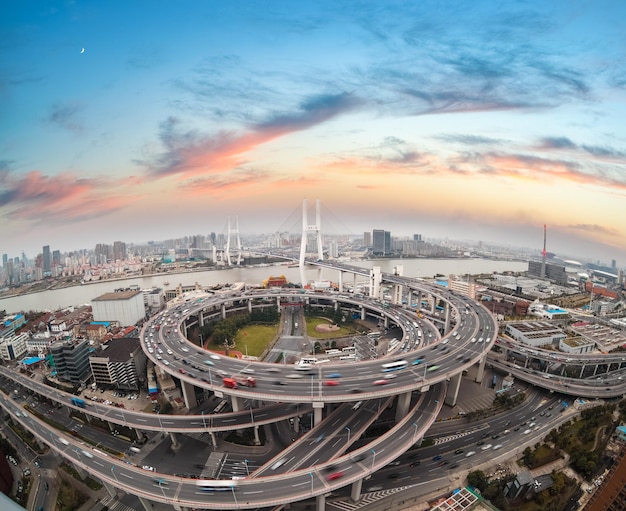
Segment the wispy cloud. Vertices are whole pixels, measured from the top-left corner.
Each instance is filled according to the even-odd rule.
[[[0,172],[0,217],[10,220],[23,220],[35,223],[43,223],[54,221],[76,222],[102,215],[106,215],[130,204],[133,199],[125,195],[114,192],[117,187],[123,188],[127,184],[136,183],[135,177],[116,182],[101,178],[83,178],[70,174],[64,174],[53,176],[46,176],[36,171],[32,171],[18,176],[10,172]]]
[[[600,160],[609,161],[613,161],[626,164],[626,151],[621,150],[610,147],[587,144],[578,144],[566,137],[545,137],[540,140],[537,149],[544,150],[568,150],[587,154]]]
[[[64,129],[77,133],[84,131],[84,125],[79,121],[78,117],[83,108],[82,106],[76,103],[55,103],[50,109],[44,120],[49,123],[59,126]]]
[[[443,134],[434,137],[435,139],[447,142],[457,143],[474,146],[487,145],[500,145],[504,142],[502,140],[480,135],[456,134]]]
[[[616,236],[620,234],[618,230],[604,226],[596,224],[571,224],[566,227],[568,228],[587,232],[589,232],[610,235],[611,236]]]
[[[361,103],[358,98],[347,92],[333,95],[320,95],[306,99],[295,112],[272,114],[262,121],[249,125],[247,131],[240,133],[224,131],[211,135],[204,134],[195,129],[183,130],[181,120],[172,116],[160,124],[159,137],[165,151],[148,160],[137,160],[138,164],[145,166],[150,174],[159,177],[178,174],[187,177],[229,171],[246,163],[246,153],[259,146],[282,136],[318,125],[356,108]]]

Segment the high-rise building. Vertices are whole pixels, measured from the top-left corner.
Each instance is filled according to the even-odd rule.
[[[88,357],[95,383],[102,388],[114,388],[126,390],[139,390],[139,378],[145,373],[146,357],[140,346],[139,338],[123,338],[110,340],[104,349],[96,356]]]
[[[3,268],[7,269],[8,257],[8,256],[5,252],[2,257],[2,264]]]
[[[89,375],[89,343],[86,339],[78,343],[64,342],[59,342],[54,344],[50,347],[50,351],[57,375],[60,380],[75,383],[80,383],[85,381]]]
[[[49,273],[50,273],[51,269],[51,264],[52,262],[50,248],[47,244],[46,246],[43,246],[42,255],[42,267],[44,274]]]
[[[414,234],[413,236],[413,240],[416,241],[422,241],[422,235],[420,234]]]
[[[126,243],[119,241],[115,241],[113,245],[113,261],[123,261],[127,259],[127,252]]]
[[[61,257],[60,250],[54,250],[52,253],[52,264],[53,266],[57,266],[61,265]]]
[[[391,251],[391,235],[390,231],[378,230],[373,230],[372,235],[372,252],[374,255],[385,256],[390,255]]]

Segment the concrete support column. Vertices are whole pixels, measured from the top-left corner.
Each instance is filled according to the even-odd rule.
[[[338,280],[338,291],[341,293],[343,293],[343,272],[341,271],[339,271]]]
[[[375,265],[370,271],[370,277],[369,296],[376,299],[380,299],[381,289],[382,276],[381,272],[381,268]]]
[[[259,426],[255,425],[253,428],[254,434],[254,441],[257,446],[261,444],[259,434]]]
[[[579,378],[582,378],[585,367],[584,363],[581,367],[581,369],[580,373]]]
[[[195,387],[191,384],[181,379],[181,386],[183,394],[183,398],[186,406],[189,410],[197,406],[197,401],[195,395]]]
[[[300,427],[299,429],[300,421],[300,416],[295,416],[293,419],[294,431],[295,433],[299,433]]]
[[[444,302],[444,319],[445,317],[444,324],[444,335],[447,334],[450,328],[450,305],[448,302]]]
[[[360,499],[361,495],[362,485],[363,479],[359,479],[353,483],[351,489],[351,493],[350,497],[353,502],[358,502]]]
[[[413,293],[411,289],[409,288],[407,288],[407,306],[410,307],[411,307],[413,302],[412,297],[413,299]]]
[[[481,383],[484,375],[484,370],[486,362],[486,355],[480,360],[479,364],[476,377],[475,380],[476,382]]]
[[[360,308],[361,316],[360,320],[365,320],[366,318],[366,312],[365,307],[361,306]]]
[[[243,403],[242,399],[236,396],[230,396],[231,403],[233,411],[234,412],[238,412],[243,409]]]
[[[76,471],[81,478],[84,479],[89,476],[89,473],[84,469],[80,466],[75,463],[71,463],[72,466]]]
[[[204,324],[204,315],[203,311],[199,311],[198,318],[198,326],[199,328],[203,326]]]
[[[422,295],[422,291],[421,290],[417,292],[417,307],[419,311],[422,307],[422,299],[423,299]]]
[[[435,295],[430,295],[431,303],[430,313],[434,315],[434,314],[436,310],[436,305],[437,299]]]
[[[110,497],[115,498],[117,494],[117,488],[115,488],[112,484],[103,481],[103,484],[107,492],[110,496]]]
[[[226,307],[224,303],[222,303],[221,306],[221,318],[224,319],[226,318]]]
[[[217,441],[216,437],[215,432],[211,431],[212,432],[209,432],[212,444],[212,445],[214,448],[217,447]]]
[[[144,434],[143,431],[136,428],[134,428],[134,431],[137,437],[137,440],[140,441],[144,438]]]
[[[154,509],[152,502],[144,497],[139,497],[139,500],[143,507],[146,511],[153,511]],[[182,508],[178,508],[179,511]]]
[[[325,511],[325,506],[326,498],[324,494],[316,496],[316,511]]]
[[[405,392],[407,393],[397,395],[397,399],[395,421],[398,422],[405,417],[408,411],[411,398],[411,392]]]
[[[388,316],[385,316],[383,321],[384,327],[384,328],[388,328],[389,326],[389,320]]]
[[[169,434],[172,442],[172,448],[176,448],[179,447],[180,444],[177,442],[177,438],[175,433],[174,432],[170,432]]]
[[[452,407],[456,405],[457,400],[461,382],[461,373],[458,373],[451,378],[447,390],[445,399],[444,403]]]
[[[250,299],[247,300],[247,305],[248,313],[251,313],[252,311],[252,300]]]
[[[315,427],[321,422],[323,417],[323,413],[324,403],[320,402],[315,402],[313,403],[314,413],[314,427]]]

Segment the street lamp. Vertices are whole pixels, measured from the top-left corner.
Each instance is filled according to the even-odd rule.
[[[252,426],[254,429],[254,422],[253,409],[251,404],[250,407],[250,413]]]
[[[202,416],[203,426],[206,430],[206,424],[204,414],[204,410],[202,410],[201,414]]]
[[[345,428],[348,432],[347,442],[349,445],[350,441],[351,428],[350,430],[350,428],[346,426]]]
[[[311,478],[311,492],[313,495],[314,490],[313,485],[313,475],[311,471],[309,474]]]
[[[244,459],[245,464],[246,468],[247,476],[251,475],[249,473],[249,467],[248,465],[249,461],[248,459]]]
[[[111,466],[111,471],[113,476],[115,479],[118,484],[119,482],[116,475],[114,471],[114,465]]]
[[[372,466],[371,470],[375,469],[374,468],[375,459],[376,453],[374,449],[371,449],[372,455],[373,453],[372,462]]]
[[[413,425],[415,428],[413,440],[413,442],[414,444],[416,439],[418,426],[417,425],[415,421],[413,424]]]

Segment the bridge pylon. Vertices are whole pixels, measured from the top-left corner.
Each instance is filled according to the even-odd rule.
[[[227,240],[225,252],[226,252],[226,261],[228,266],[231,266],[230,243],[231,245],[231,233],[236,235],[236,249],[238,250],[237,259],[237,265],[241,265],[242,251],[241,242],[240,240],[238,224],[238,217],[235,217],[235,227],[231,229],[231,220],[228,216]]]
[[[323,260],[323,252],[321,228],[321,203],[319,199],[316,200],[316,224],[308,224],[308,203],[307,199],[303,199],[302,222],[302,232],[299,264],[301,283],[303,288],[306,284],[306,279],[304,271],[306,250],[309,236],[312,233],[316,235],[317,253],[317,260]]]

